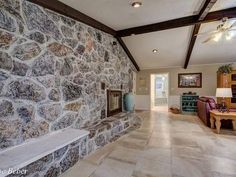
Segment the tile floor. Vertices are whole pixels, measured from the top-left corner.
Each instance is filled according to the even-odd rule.
[[[219,136],[215,131],[205,127],[199,119],[195,116],[175,115],[165,112],[160,113],[152,111],[153,112],[140,112],[139,115],[143,117],[143,122],[141,128],[122,137],[115,142],[107,145],[81,161],[61,176],[64,177],[236,177],[236,134],[232,131],[227,131],[223,130]]]

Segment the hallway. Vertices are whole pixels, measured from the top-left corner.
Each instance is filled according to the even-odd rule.
[[[197,117],[184,115],[174,115],[170,113],[159,113],[152,111],[154,112],[143,112],[138,114],[143,118],[143,123],[141,128],[122,137],[117,141],[108,145],[81,161],[61,176],[65,177],[236,177],[236,134],[231,131],[222,131],[222,134],[218,135],[203,125]]]

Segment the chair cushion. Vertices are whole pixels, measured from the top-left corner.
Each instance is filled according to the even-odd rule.
[[[211,109],[216,109],[217,108],[215,100],[211,98],[209,98],[208,101],[209,105]]]

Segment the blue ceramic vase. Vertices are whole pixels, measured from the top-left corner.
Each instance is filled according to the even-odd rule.
[[[130,112],[134,111],[134,96],[132,92],[125,94],[124,97],[124,107],[126,111]]]

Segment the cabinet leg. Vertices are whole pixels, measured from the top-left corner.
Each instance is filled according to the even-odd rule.
[[[232,121],[233,126],[233,130],[236,131],[236,121]]]
[[[220,133],[221,123],[220,119],[216,119],[216,123],[215,123],[218,135]]]
[[[214,117],[212,116],[211,115],[210,120],[211,128],[214,129]]]

